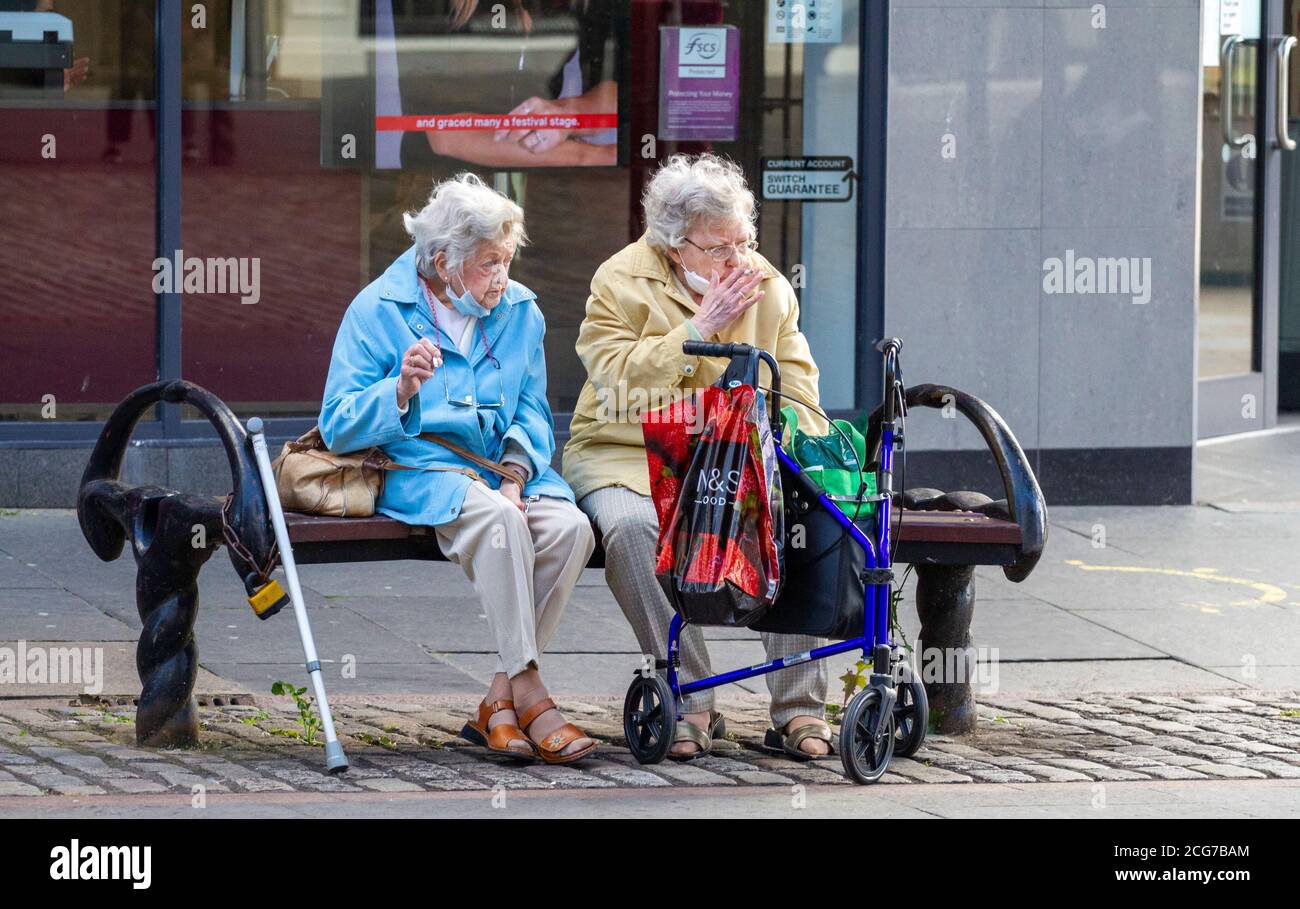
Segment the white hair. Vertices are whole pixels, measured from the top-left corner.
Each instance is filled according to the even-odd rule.
[[[708,153],[692,155],[675,154],[653,175],[642,198],[648,243],[662,252],[684,245],[686,233],[696,224],[738,220],[752,227],[755,219],[755,198],[747,185],[741,168],[730,160]]]
[[[444,252],[449,270],[458,271],[482,241],[509,242],[521,247],[527,243],[523,222],[524,214],[519,205],[487,185],[476,175],[466,172],[434,186],[428,201],[420,211],[404,213],[403,218],[405,229],[415,242],[417,268],[421,274],[432,277],[437,253]]]

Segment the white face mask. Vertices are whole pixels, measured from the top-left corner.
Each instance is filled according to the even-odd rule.
[[[709,279],[701,276],[688,268],[687,269],[683,263],[682,267],[688,287],[697,293],[702,295],[708,291],[710,283]]]
[[[686,285],[694,292],[702,295],[708,291],[710,282],[708,277],[700,275],[687,267],[684,260],[678,252],[679,258],[677,263],[684,273]]]
[[[459,295],[453,292],[450,283],[446,284],[448,298],[456,310],[466,316],[480,318],[484,318],[490,315],[490,310],[483,306],[479,302],[469,290],[462,274],[461,279],[463,290]]]

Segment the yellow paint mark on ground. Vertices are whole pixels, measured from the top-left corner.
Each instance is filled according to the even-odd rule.
[[[1090,565],[1078,560],[1066,560],[1066,564],[1074,566],[1086,571],[1104,571],[1130,573],[1159,574],[1170,576],[1183,577],[1247,587],[1258,592],[1258,596],[1252,599],[1234,601],[1233,605],[1273,605],[1286,601],[1288,594],[1279,586],[1251,579],[1220,575],[1215,568],[1198,568],[1192,571],[1180,569],[1134,566]]]

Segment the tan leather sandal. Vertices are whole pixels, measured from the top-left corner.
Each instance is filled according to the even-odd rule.
[[[511,740],[531,741],[517,725],[503,722],[491,727],[488,724],[491,716],[504,710],[514,710],[514,702],[508,699],[501,699],[490,703],[484,701],[479,705],[477,718],[466,723],[460,733],[461,737],[472,743],[486,748],[490,751],[511,756],[525,760],[534,760],[538,756],[535,749],[530,743],[526,749],[508,746]]]
[[[590,736],[574,724],[566,723],[547,735],[540,742],[528,735],[529,740],[536,746],[539,757],[547,764],[564,764],[571,763],[589,755],[596,750],[598,743]],[[524,710],[520,717],[520,725],[525,731],[542,714],[557,707],[551,697],[545,697]],[[591,745],[571,754],[563,754],[564,749],[580,738],[592,738]]]
[[[711,753],[714,739],[725,735],[725,721],[720,712],[712,709],[709,713],[709,727],[706,731],[683,719],[677,725],[673,744],[680,742],[690,742],[696,745],[696,750],[680,753],[669,751],[667,756],[674,761],[688,762]]]
[[[822,720],[813,720],[792,730],[788,730],[788,723],[784,734],[770,727],[765,733],[764,746],[770,750],[782,752],[789,757],[801,761],[811,761],[827,759],[838,754],[838,736],[834,735],[829,724]],[[803,750],[800,746],[806,739],[820,739],[828,744],[827,754],[814,754]]]

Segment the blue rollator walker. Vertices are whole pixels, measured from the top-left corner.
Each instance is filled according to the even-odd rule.
[[[781,425],[777,399],[781,398],[779,367],[772,354],[749,345],[688,341],[682,347],[688,355],[728,358],[732,361],[720,384],[731,387],[745,383],[758,387],[758,362],[766,362],[771,372],[769,403],[783,490],[787,535],[795,525],[802,527],[802,547],[786,546],[785,581],[773,606],[748,627],[761,631],[807,634],[839,641],[816,649],[689,682],[679,679],[679,638],[685,623],[679,611],[670,624],[667,659],[636,672],[624,704],[624,732],[632,753],[641,764],[658,763],[667,755],[682,717],[681,700],[688,695],[802,663],[860,650],[872,669],[867,686],[853,697],[842,715],[838,749],[847,775],[860,784],[875,782],[884,774],[893,755],[910,756],[922,746],[928,723],[928,704],[924,688],[891,638],[890,608],[893,588],[891,525],[893,456],[896,441],[902,451],[905,404],[899,356],[902,340],[888,337],[875,346],[883,356],[883,401],[879,412],[879,449],[875,464],[877,494],[858,499],[878,503],[872,514],[852,520],[810,479],[780,445]]]

